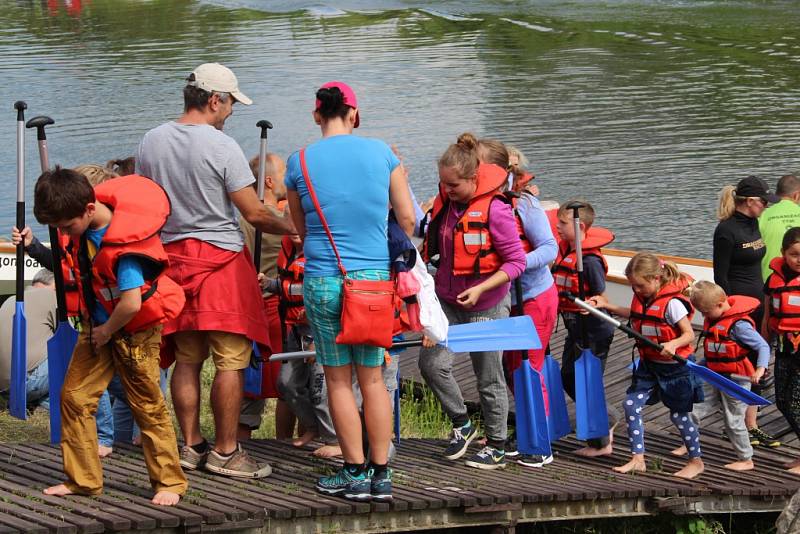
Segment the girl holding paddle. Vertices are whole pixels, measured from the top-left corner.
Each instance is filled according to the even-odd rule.
[[[507,182],[507,170],[494,164],[480,163],[477,138],[467,133],[460,136],[455,144],[450,145],[438,162],[440,182],[423,248],[423,258],[438,267],[435,277],[435,287],[443,309],[451,325],[480,322],[508,317],[510,312],[510,282],[519,276],[525,268],[525,258],[512,210],[497,190]],[[470,353],[476,377],[487,438],[487,446],[467,460],[465,465],[482,469],[496,469],[505,466],[505,444],[507,436],[508,401],[500,351]],[[453,424],[452,440],[444,452],[445,459],[455,460],[464,456],[470,442],[477,436],[477,430],[469,419],[463,397],[452,372],[453,352],[425,338],[419,358],[419,365],[423,377],[441,403]]]
[[[646,472],[643,422],[641,413],[646,404],[653,404],[660,399],[670,410],[670,416],[688,450],[689,462],[673,476],[688,479],[694,478],[705,470],[701,456],[699,428],[690,416],[693,407],[694,383],[687,366],[674,361],[668,354],[675,354],[687,359],[693,352],[694,335],[690,321],[694,311],[690,301],[683,293],[692,281],[688,276],[680,272],[674,263],[662,260],[650,253],[638,253],[628,263],[625,272],[634,294],[630,308],[613,305],[602,295],[587,299],[592,305],[623,317],[631,317],[631,328],[664,347],[660,352],[642,343],[637,343],[640,358],[633,372],[624,407],[632,456],[630,461],[613,469],[619,473]]]

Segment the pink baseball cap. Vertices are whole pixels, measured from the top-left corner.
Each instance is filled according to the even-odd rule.
[[[352,88],[345,83],[340,81],[332,81],[326,83],[319,88],[321,89],[337,87],[342,92],[344,99],[344,104],[357,110],[358,106],[356,96]],[[355,128],[359,127],[360,121],[359,113],[357,112],[354,126]],[[321,103],[318,98],[315,103],[315,110],[319,110]]]

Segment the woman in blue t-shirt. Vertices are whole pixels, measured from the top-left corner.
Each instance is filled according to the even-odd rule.
[[[303,297],[316,348],[317,358],[324,368],[332,418],[344,459],[344,466],[336,475],[321,477],[316,485],[319,492],[355,500],[392,500],[391,471],[387,467],[391,428],[392,407],[382,376],[384,348],[360,345],[339,345],[334,341],[340,327],[342,277],[332,248],[309,194],[297,154],[288,159],[286,176],[287,196],[293,220],[304,243],[305,266]],[[342,82],[329,82],[317,91],[314,120],[321,127],[322,139],[306,147],[305,156],[308,174],[348,275],[352,279],[389,280],[389,257],[387,241],[388,207],[392,207],[403,230],[410,235],[414,226],[414,213],[406,178],[401,163],[387,144],[379,140],[354,136],[351,131],[359,125],[359,113],[355,95],[351,88]],[[356,372],[363,399],[363,410],[369,444],[369,460],[367,464],[363,450],[361,421],[352,389],[353,366]]]

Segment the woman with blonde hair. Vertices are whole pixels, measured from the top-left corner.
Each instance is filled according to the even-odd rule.
[[[713,240],[713,256],[714,282],[720,286],[727,295],[741,295],[756,298],[762,303],[764,299],[761,263],[766,253],[766,247],[761,235],[758,224],[758,218],[769,203],[779,202],[779,198],[770,192],[764,180],[755,176],[748,176],[738,182],[736,186],[726,186],[721,191],[717,215],[720,221],[715,230]],[[757,406],[748,407],[745,419],[746,425],[750,433],[752,444],[773,447],[779,446],[780,442],[757,427]],[[760,306],[750,315],[759,329],[763,318],[763,306]],[[753,383],[752,390],[756,393],[761,394],[761,386]]]

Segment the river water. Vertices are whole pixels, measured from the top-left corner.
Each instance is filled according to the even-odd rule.
[[[616,247],[710,258],[717,190],[751,173],[763,176],[772,186],[780,175],[800,170],[800,6],[797,2],[637,0],[578,1],[347,1],[322,3],[298,1],[100,0],[0,1],[0,100],[7,110],[0,117],[0,156],[4,194],[0,200],[0,236],[13,224],[15,196],[15,99],[28,101],[28,118],[43,113],[56,119],[48,134],[51,162],[70,166],[132,155],[144,131],[181,114],[183,78],[199,63],[216,60],[233,68],[254,106],[238,106],[225,127],[250,156],[258,151],[258,119],[271,120],[270,150],[286,155],[320,136],[310,114],[316,87],[333,78],[349,82],[358,94],[363,124],[358,133],[396,143],[403,154],[417,195],[422,199],[436,191],[436,159],[460,132],[470,131],[518,146],[529,158],[544,198],[560,200],[583,196],[595,205],[599,223],[617,233]],[[34,134],[27,133],[28,220],[32,219],[32,188],[39,166]]]

